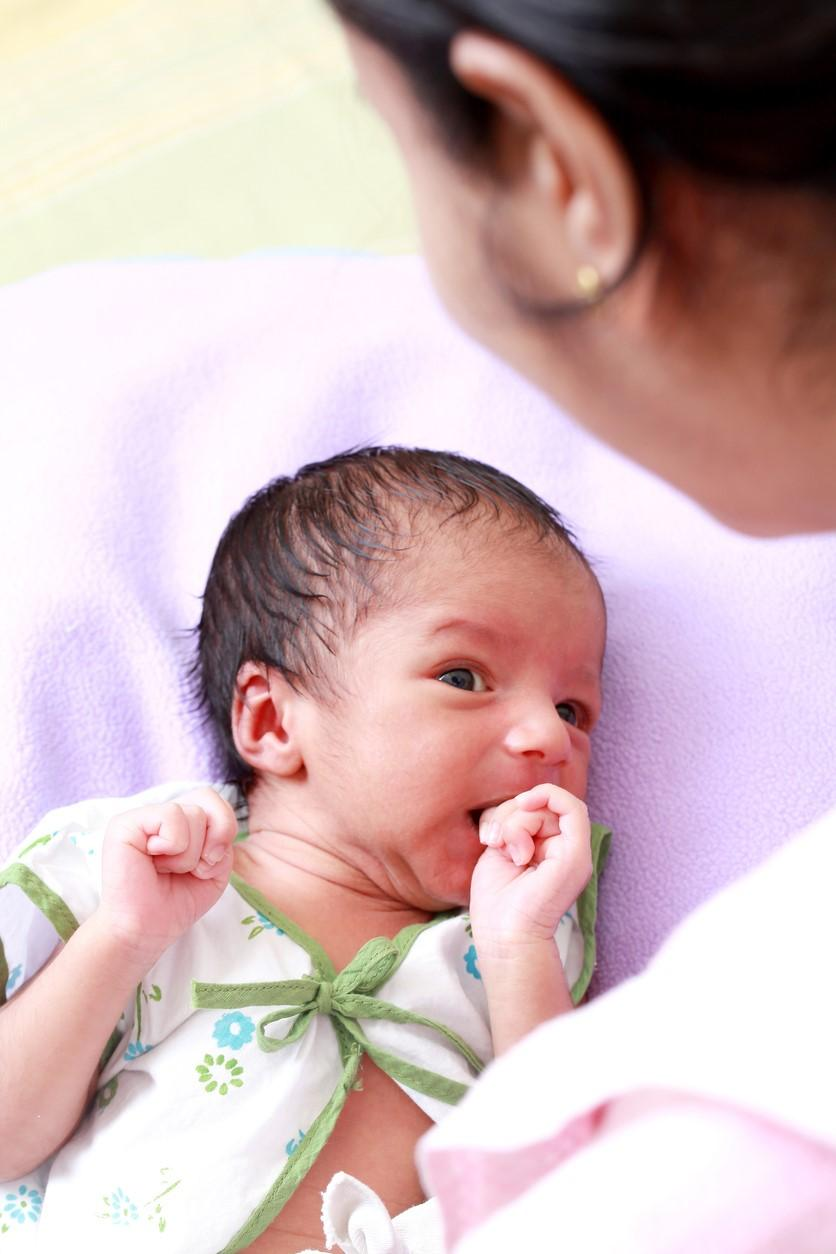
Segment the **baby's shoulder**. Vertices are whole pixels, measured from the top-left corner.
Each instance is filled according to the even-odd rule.
[[[234,785],[179,780],[160,783],[134,794],[115,796],[101,796],[56,807],[47,812],[13,851],[7,863],[42,861],[57,850],[64,841],[76,847],[80,842],[100,843],[110,820],[119,814],[146,806],[171,801],[199,787],[212,787],[239,812],[242,805],[241,793]]]
[[[101,900],[103,847],[108,824],[118,814],[149,805],[172,801],[199,786],[192,781],[169,781],[128,796],[94,798],[54,808],[46,814],[27,835],[0,870],[0,934],[0,975],[7,974],[0,986],[0,1003],[19,989],[40,970],[59,942],[67,942],[80,925],[94,914]],[[224,784],[213,785],[239,812],[243,804],[236,788]]]

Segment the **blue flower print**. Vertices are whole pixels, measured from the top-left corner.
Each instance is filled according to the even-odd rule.
[[[79,847],[77,835],[71,835],[70,838],[70,843],[76,847]],[[88,856],[95,856],[95,848],[87,848],[86,852]],[[83,839],[87,839],[86,837]]]
[[[298,1150],[305,1136],[305,1132],[300,1129],[296,1138],[292,1138],[285,1146],[285,1151],[288,1156],[292,1155],[297,1150]]]
[[[254,925],[248,935],[248,939],[252,939],[256,936],[265,931],[272,931],[281,936],[285,934],[284,930],[277,925],[259,911],[242,919],[241,923],[245,925]]]
[[[215,1024],[212,1035],[220,1047],[234,1047],[248,1044],[252,1040],[255,1030],[255,1024],[251,1018],[239,1012],[231,1012],[222,1016]]]
[[[5,988],[6,996],[9,996],[17,984],[22,973],[22,964],[18,964],[10,971]]]
[[[137,1221],[139,1217],[139,1212],[137,1207],[129,1197],[120,1188],[111,1193],[110,1198],[105,1198],[105,1203],[108,1208],[108,1216],[115,1225],[127,1226]]]
[[[22,1224],[28,1219],[33,1222],[37,1222],[40,1217],[43,1201],[42,1195],[36,1189],[27,1189],[26,1184],[20,1186],[15,1193],[6,1193],[5,1200],[4,1213],[10,1218]]]
[[[466,969],[471,976],[478,980],[482,979],[477,963],[478,960],[475,946],[471,944],[466,952],[463,956]]]
[[[151,1051],[155,1047],[151,1044],[145,1044],[138,1039],[136,1042],[131,1042],[125,1051],[124,1058],[129,1061],[141,1056]]]

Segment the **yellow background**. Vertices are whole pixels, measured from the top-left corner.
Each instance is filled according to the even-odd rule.
[[[0,283],[70,261],[141,256],[227,256],[255,250],[292,247],[397,252],[415,249],[415,235],[402,171],[387,133],[357,95],[338,27],[320,0],[0,0]]]

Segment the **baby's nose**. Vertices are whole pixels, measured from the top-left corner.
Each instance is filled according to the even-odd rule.
[[[571,754],[572,744],[568,725],[552,704],[542,704],[535,709],[529,708],[513,723],[506,734],[505,745],[512,754],[536,760],[546,765],[556,765],[566,761]]]

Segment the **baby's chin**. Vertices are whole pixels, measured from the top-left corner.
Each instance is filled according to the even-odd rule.
[[[440,882],[433,886],[434,905],[425,907],[438,912],[450,909],[465,909],[469,907],[471,892],[471,881],[474,869],[478,859],[478,854],[468,864],[456,867],[446,876],[442,877]]]
[[[452,909],[468,909],[470,900],[470,885],[468,881],[467,887],[460,892],[455,894],[451,893],[448,899],[435,907],[436,912]]]

